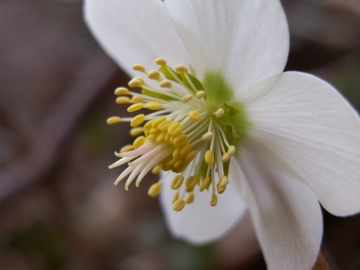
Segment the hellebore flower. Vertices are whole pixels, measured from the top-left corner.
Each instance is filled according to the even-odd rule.
[[[310,269],[316,260],[322,237],[322,217],[319,201],[326,210],[341,217],[360,211],[360,122],[357,114],[333,87],[314,76],[298,72],[283,72],[289,52],[289,33],[285,15],[279,0],[159,0],[86,0],[85,5],[85,18],[92,32],[106,51],[129,75],[136,76],[144,72],[145,77],[134,77],[128,87],[142,87],[142,95],[123,87],[117,89],[118,103],[134,103],[127,109],[131,113],[145,108],[147,115],[142,113],[130,118],[110,117],[108,124],[128,121],[133,128],[131,134],[138,137],[133,144],[125,147],[116,155],[121,158],[110,167],[128,163],[128,167],[119,177],[115,183],[127,177],[126,189],[135,178],[137,186],[148,171],[163,171],[161,179],[150,188],[149,195],[154,196],[159,194],[168,225],[173,235],[191,242],[200,244],[216,240],[227,232],[242,216],[247,209],[251,215],[257,235],[269,269]]]

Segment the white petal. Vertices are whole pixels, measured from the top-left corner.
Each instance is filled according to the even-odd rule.
[[[193,203],[186,205],[182,211],[177,212],[172,209],[172,199],[175,193],[170,187],[171,180],[174,178],[174,174],[171,174],[162,186],[162,190],[160,195],[161,203],[169,229],[173,236],[179,238],[183,239],[193,244],[205,244],[216,240],[220,238],[225,234],[238,222],[245,212],[246,208],[245,204],[241,197],[237,183],[238,179],[238,174],[236,169],[235,171],[233,166],[229,176],[229,183],[225,192],[218,196],[218,204],[214,207],[210,206],[210,202],[212,193],[211,190],[200,192],[197,187],[194,190],[195,198]],[[230,179],[234,179],[233,183]]]
[[[287,60],[289,47],[289,33],[286,18],[279,0],[256,1],[252,0],[232,0],[220,1],[198,0],[165,0],[166,6],[176,29],[192,59],[194,70],[200,78],[209,70],[222,72],[225,78],[235,90],[240,92],[247,89],[259,81],[283,71]]]
[[[135,63],[140,63],[145,65],[149,70],[158,68],[154,62],[157,57],[164,57],[172,66],[180,63],[189,64],[187,53],[184,48],[174,29],[166,11],[164,3],[158,0],[100,0],[86,0],[84,7],[85,19],[89,27],[104,49],[129,75],[134,75],[131,66]]]
[[[264,151],[261,155],[271,152],[279,157],[278,169],[283,162],[283,172],[308,185],[313,191],[324,207],[330,212],[336,215],[349,215],[360,211],[360,124],[359,117],[343,97],[331,86],[325,82],[311,75],[295,72],[287,72],[267,80],[238,96],[246,105],[247,111],[253,126],[251,133],[252,140],[264,146]],[[269,163],[275,163],[269,159]]]
[[[307,186],[261,164],[247,149],[242,149],[240,165],[243,171],[242,179],[242,185],[243,197],[247,202],[258,239],[261,247],[269,270],[288,269],[296,270],[311,269],[315,262],[320,248],[322,233],[322,216],[320,206],[316,197]]]

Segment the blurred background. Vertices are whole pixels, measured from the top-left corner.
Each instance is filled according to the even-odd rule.
[[[121,170],[108,170],[107,166],[115,160],[112,152],[131,142],[127,125],[106,126],[106,118],[113,115],[121,115],[125,108],[115,104],[114,88],[126,85],[129,79],[100,48],[89,32],[82,19],[82,0],[0,0],[0,269],[38,270],[47,269],[95,270],[100,269],[152,270],[171,269],[177,270],[208,269],[266,269],[250,220],[248,216],[225,238],[211,246],[195,247],[171,238],[167,230],[157,200],[147,196],[147,190],[152,182],[151,176],[142,183],[140,188],[131,188],[127,193],[121,185],[114,187],[113,182]],[[291,50],[287,70],[307,71],[322,77],[337,87],[356,109],[360,110],[360,0],[282,0],[291,29]],[[360,270],[360,215],[347,218],[334,217],[324,211],[325,230],[322,249],[333,270]]]

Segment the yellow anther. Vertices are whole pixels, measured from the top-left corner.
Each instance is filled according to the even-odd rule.
[[[173,168],[177,169],[178,168],[184,164],[182,160],[178,160],[173,166]]]
[[[173,203],[175,203],[179,198],[179,191],[177,191],[174,196],[172,202]]]
[[[171,183],[171,188],[175,190],[176,190],[182,185],[184,178],[182,175],[179,175],[175,176],[175,177]]]
[[[192,187],[186,187],[186,189],[185,189],[187,193],[189,193],[193,192],[194,188],[195,187],[190,186]]]
[[[154,184],[149,188],[148,193],[149,196],[154,197],[158,196],[161,190],[161,186],[160,183],[156,183]]]
[[[191,94],[187,94],[182,98],[182,102],[185,103],[190,102],[188,101],[192,100],[193,96]]]
[[[134,149],[133,145],[125,145],[127,146],[122,147],[120,151],[122,153],[130,151]]]
[[[217,118],[219,118],[223,116],[224,112],[225,111],[221,108],[219,108],[216,112],[215,114]]]
[[[122,119],[120,117],[114,116],[107,119],[107,124],[110,125],[120,123],[122,122]]]
[[[119,104],[126,104],[131,103],[131,100],[127,97],[119,97],[116,99],[116,103]]]
[[[203,191],[209,186],[210,182],[210,177],[208,176],[206,176],[202,183],[200,187],[200,191],[202,192]]]
[[[144,131],[145,130],[141,127],[135,127],[137,128],[132,128],[130,131],[130,135],[134,137],[135,136],[137,136],[143,133]]]
[[[218,184],[219,187],[223,187],[227,185],[228,183],[228,177],[226,176],[222,176],[220,179],[219,183]]]
[[[202,91],[198,91],[196,94],[196,97],[199,99],[204,98],[206,94],[205,91],[201,90]]]
[[[210,202],[211,206],[216,206],[217,204],[217,196],[214,194],[212,194],[212,197]]]
[[[180,150],[180,154],[183,158],[184,157],[188,154],[190,153],[191,149],[192,149],[190,144],[188,144]]]
[[[188,162],[192,161],[196,155],[196,151],[193,151],[191,152],[186,156],[185,161]]]
[[[188,115],[194,122],[198,122],[202,120],[202,115],[197,111],[191,111]]]
[[[186,200],[186,204],[189,204],[193,202],[194,200],[194,194],[192,191],[187,198]]]
[[[132,88],[137,87],[141,87],[143,84],[143,82],[142,82],[138,79],[135,78],[131,80],[128,84],[128,86]]]
[[[130,94],[129,90],[128,89],[123,87],[120,87],[115,90],[115,95],[126,95]]]
[[[132,103],[140,103],[145,101],[146,100],[142,97],[138,96],[133,96],[131,100]]]
[[[166,60],[165,59],[160,57],[161,58],[158,58],[155,60],[156,64],[163,66],[166,66],[167,64]]]
[[[143,108],[143,103],[138,103],[134,104],[129,107],[128,107],[127,111],[130,112],[134,112],[139,110]]]
[[[236,151],[235,146],[231,145],[228,147],[228,151],[227,154],[231,156],[235,154],[235,149]]]
[[[183,134],[181,134],[177,136],[173,139],[173,144],[177,146],[178,147],[177,145],[180,144],[182,144],[183,141],[186,141],[187,143],[187,137],[186,135],[182,133]]]
[[[160,82],[160,87],[165,88],[171,88],[172,86],[172,82],[168,80],[164,80]]]
[[[159,127],[159,126],[162,122],[166,120],[166,118],[167,117],[164,116],[160,117],[156,119],[152,120],[152,126],[155,127]]]
[[[173,123],[169,126],[169,127],[167,131],[168,131],[168,133],[172,134],[172,132],[178,128],[181,124],[177,122]]]
[[[143,136],[139,136],[141,137],[136,138],[133,144],[134,149],[136,149],[142,146],[145,142],[146,138]]]
[[[197,184],[199,179],[198,178],[197,176],[192,176],[188,177],[188,178],[185,183],[185,186],[189,188],[192,187],[192,188]]]
[[[224,193],[224,192],[226,189],[226,185],[224,186],[219,186],[218,184],[217,189],[218,193],[220,194]]]
[[[143,85],[145,82],[145,80],[141,77],[137,76],[132,79],[134,79],[139,80]]]
[[[150,102],[146,104],[146,108],[150,110],[159,110],[163,108],[163,105],[161,103],[157,102]]]
[[[224,153],[222,157],[221,156],[221,161],[224,163],[230,160],[230,155],[227,154],[229,153]]]
[[[211,150],[207,150],[205,154],[205,161],[208,165],[209,166],[213,166],[215,162],[214,154],[213,154]]]
[[[187,68],[184,66],[180,64],[179,64],[175,66],[175,71],[182,73],[187,71]]]
[[[145,67],[141,64],[137,64],[139,63],[135,64],[131,67],[133,68],[131,69],[142,72],[146,72],[146,71]]]
[[[202,140],[205,141],[211,140],[213,136],[213,133],[209,131],[210,132],[205,133],[202,137]]]
[[[143,114],[138,114],[140,115],[135,116],[131,121],[130,123],[131,127],[136,127],[140,125],[144,122],[145,118],[145,115]]]
[[[180,198],[181,199],[177,199],[173,205],[173,210],[177,211],[181,211],[184,208],[185,204],[184,200]]]
[[[166,134],[164,133],[160,133],[156,138],[156,142],[160,142],[164,140]]]
[[[147,75],[149,79],[153,79],[156,80],[160,79],[161,74],[160,73],[160,72],[156,70],[151,70],[153,71],[150,71]]]
[[[177,136],[181,134],[184,129],[184,128],[180,123],[176,128],[171,130],[171,132],[169,130],[170,130],[170,126],[168,131],[168,132],[172,134],[170,135],[175,136]],[[186,136],[185,133],[184,135]]]
[[[152,169],[152,173],[154,174],[158,174],[161,168],[158,164],[157,166],[156,166]]]

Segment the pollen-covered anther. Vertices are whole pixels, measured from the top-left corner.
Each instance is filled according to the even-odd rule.
[[[197,111],[193,111],[189,112],[188,116],[195,122],[198,122],[202,120],[202,115]]]
[[[187,203],[185,204],[189,204],[193,202],[194,200],[194,192],[191,192],[188,196],[185,202]]]
[[[215,194],[212,194],[212,197],[210,203],[211,206],[216,206],[217,204],[217,200],[218,202],[217,197]]]
[[[138,149],[140,147],[145,143],[146,139],[144,136],[138,136],[140,137],[136,138],[133,144],[134,149]]]
[[[130,131],[130,135],[134,137],[135,136],[137,136],[143,133],[144,131],[145,130],[141,127],[134,127],[136,128],[132,128]]]
[[[116,99],[116,103],[119,104],[127,104],[131,103],[131,102],[130,98],[126,97],[119,97]]]
[[[110,125],[120,123],[122,122],[122,118],[117,116],[114,116],[107,119],[107,124]]]
[[[213,134],[210,130],[208,133],[207,131],[204,135],[203,133],[202,140],[204,141],[208,141],[212,139],[213,138]]]
[[[143,108],[143,106],[144,108],[143,103],[138,103],[134,104],[129,107],[128,107],[127,111],[130,112],[134,112],[139,110]]]
[[[196,93],[196,97],[199,99],[204,98],[206,94],[205,91],[201,90]]]
[[[182,98],[182,102],[185,103],[190,102],[188,101],[192,100],[193,96],[191,94],[187,94]]]
[[[215,161],[215,159],[214,155],[211,150],[207,150],[205,154],[205,158],[204,158],[206,163],[207,163],[209,167],[210,165],[210,167],[214,165]]]
[[[142,97],[138,96],[133,96],[131,100],[132,103],[141,103],[145,101],[146,100]]]
[[[185,204],[184,200],[181,198],[179,199],[178,199],[174,202],[173,206],[173,210],[178,211],[178,212],[182,210],[184,208]]]
[[[210,177],[208,176],[206,176],[202,183],[200,187],[200,191],[202,192],[203,191],[209,186],[210,182]]]
[[[187,68],[183,65],[181,64],[179,64],[175,66],[175,71],[180,72],[178,73],[182,73],[187,72]]]
[[[175,177],[171,183],[171,188],[175,190],[176,190],[181,187],[182,184],[184,180],[184,177],[182,175],[179,175],[175,176]]]
[[[131,127],[136,127],[140,125],[144,122],[145,118],[145,115],[143,114],[138,114],[140,115],[135,116],[131,121],[130,123]]]
[[[149,78],[150,79],[159,80],[161,76],[160,72],[156,70],[153,70],[151,71],[147,74],[148,79]]]
[[[169,80],[162,80],[159,85],[161,86],[159,87],[166,88],[171,88],[172,86],[172,82]]]
[[[156,59],[155,62],[157,64],[161,66],[166,66],[167,64],[166,60],[164,58],[160,57]]]
[[[230,159],[230,155],[228,153],[224,153],[222,157],[221,156],[221,161],[224,163],[229,161]]]
[[[154,174],[158,174],[160,172],[161,168],[158,164],[157,166],[156,166],[152,169],[152,173]]]
[[[220,179],[220,180],[217,186],[217,190],[219,194],[222,194],[226,189],[227,183],[228,185],[228,180],[227,176],[222,176]]]
[[[235,147],[236,146],[231,145],[228,147],[228,152],[226,153],[230,156],[234,155],[236,150]]]
[[[223,110],[225,109],[219,108],[216,112],[215,114],[217,118],[219,118],[223,116],[225,111]]]
[[[149,188],[148,193],[149,196],[154,197],[158,196],[161,191],[161,185],[160,183],[156,183],[154,184]]]
[[[198,180],[199,180],[197,176],[191,176],[189,177],[188,177],[185,183],[186,188],[190,189],[188,190],[192,189],[191,190],[195,187],[198,182]]]
[[[175,203],[179,198],[179,191],[177,191],[174,196],[172,202],[173,203]]]
[[[145,67],[144,66],[144,65],[136,63],[136,65],[135,63],[132,67],[133,70],[143,72],[145,73],[146,71]]]
[[[130,93],[128,89],[124,87],[118,87],[115,91],[115,95],[119,95],[117,96],[124,95],[129,95]]]
[[[137,87],[141,87],[143,84],[143,82],[137,78],[135,78],[131,80],[128,84],[129,87],[133,88]]]
[[[130,151],[134,149],[133,145],[125,145],[127,146],[122,147],[120,151],[122,153]]]
[[[150,110],[160,110],[164,107],[163,106],[161,103],[157,102],[150,102],[146,104],[145,107]]]

